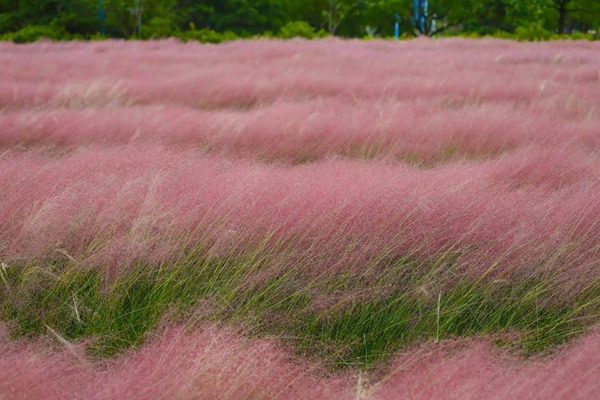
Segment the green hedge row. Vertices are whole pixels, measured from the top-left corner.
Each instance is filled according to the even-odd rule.
[[[204,43],[218,43],[245,38],[230,31],[220,32],[208,29],[198,29],[192,24],[188,31],[172,31],[154,18],[142,31],[142,39],[155,39],[171,37],[179,38],[184,41],[198,41]],[[33,42],[43,38],[55,41],[66,40],[99,40],[105,38],[99,35],[88,37],[76,34],[71,34],[61,27],[50,25],[29,25],[17,31],[0,35],[0,40],[21,43]],[[483,37],[491,37],[524,41],[571,40],[600,40],[599,30],[585,33],[579,32],[563,35],[557,35],[545,29],[538,23],[533,23],[526,26],[517,28],[514,33],[499,31],[491,35],[487,35]],[[320,38],[328,36],[327,32],[321,30],[317,31],[305,21],[297,21],[286,24],[276,33],[266,32],[260,37],[288,39],[298,37],[309,39]],[[461,37],[478,38],[482,36],[476,33],[462,33],[457,36]],[[410,37],[403,34],[404,39]]]
[[[155,17],[142,31],[142,39],[155,39],[171,37],[175,37],[187,42],[191,40],[206,43],[219,43],[243,38],[247,37],[237,35],[232,31],[220,32],[208,29],[198,29],[192,24],[189,30],[185,31],[172,31],[167,26],[163,26]],[[47,39],[56,41],[67,40],[95,40],[104,39],[99,34],[91,37],[68,33],[64,28],[51,25],[29,25],[17,31],[0,35],[0,40],[21,43],[33,42],[42,39]],[[266,32],[261,37],[281,38],[286,39],[297,37],[309,39],[328,36],[326,32],[322,30],[317,31],[307,23],[303,21],[298,21],[289,23],[282,27],[278,33]]]

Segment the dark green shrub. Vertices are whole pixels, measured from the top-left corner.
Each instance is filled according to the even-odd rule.
[[[33,42],[43,38],[54,40],[66,40],[71,39],[71,36],[62,28],[49,25],[28,25],[17,31],[5,34],[0,37],[3,40],[8,40],[17,43],[24,43]]]
[[[142,28],[142,38],[147,39],[151,39],[164,38],[174,36],[173,28],[174,22],[172,18],[168,16],[155,16],[148,21]]]
[[[198,41],[204,43],[218,43],[235,40],[241,38],[231,31],[227,31],[223,33],[218,32],[205,28],[198,30],[193,28],[189,31],[179,32],[174,35],[186,42],[191,40]]]
[[[516,39],[520,41],[535,41],[550,40],[554,34],[544,28],[540,22],[533,22],[525,26],[521,26],[516,28]]]
[[[301,37],[307,39],[312,39],[317,37],[317,32],[315,32],[314,28],[304,21],[296,21],[288,23],[282,27],[279,33],[279,37],[286,39],[297,37]]]

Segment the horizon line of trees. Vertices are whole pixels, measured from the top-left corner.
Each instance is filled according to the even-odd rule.
[[[335,35],[345,37],[363,37],[368,36],[389,37],[394,35],[394,23],[400,20],[400,31],[404,36],[452,34],[469,34],[480,35],[518,32],[522,30],[552,34],[566,34],[576,32],[597,32],[600,28],[600,0],[429,0],[426,29],[420,33],[414,21],[413,0],[0,0],[0,36],[28,30],[49,31],[48,36],[72,36],[86,39],[101,36],[119,38],[156,38],[174,36],[186,38],[186,33],[198,31],[229,35],[233,37],[270,36],[311,36]]]

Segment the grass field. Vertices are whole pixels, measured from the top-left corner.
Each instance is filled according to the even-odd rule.
[[[600,396],[600,46],[594,42],[520,43],[500,40],[324,41],[253,40],[217,45],[182,44],[174,41],[0,44],[0,399],[374,399],[487,398],[589,399]]]

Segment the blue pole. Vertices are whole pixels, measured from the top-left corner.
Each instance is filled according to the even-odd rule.
[[[426,27],[428,15],[428,0],[422,0],[422,14],[421,16],[422,20],[421,25],[422,33],[426,33]]]
[[[395,27],[395,39],[398,40],[399,38],[400,26],[400,22],[401,18],[399,14],[395,14],[396,18]]]
[[[141,38],[142,23],[142,19],[143,5],[142,0],[136,0],[136,4],[137,22],[137,31],[138,39]]]
[[[420,0],[413,0],[413,1],[414,23],[417,28],[418,30],[420,26],[419,20],[420,22]]]
[[[105,19],[105,12],[103,4],[103,0],[98,0],[98,11],[99,21],[100,25],[99,30],[100,35],[103,36],[105,35],[105,23],[104,25]]]

